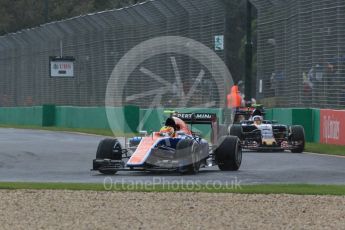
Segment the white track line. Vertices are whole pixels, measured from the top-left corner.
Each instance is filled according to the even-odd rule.
[[[336,155],[326,154],[314,153],[308,152],[304,152],[305,154],[312,155],[323,156],[330,157],[345,158],[345,156]]]

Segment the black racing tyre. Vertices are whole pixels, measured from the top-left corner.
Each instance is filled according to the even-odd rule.
[[[96,154],[96,159],[100,159],[105,160],[103,159],[118,160],[122,160],[122,149],[121,145],[117,139],[104,139],[99,143],[98,148]],[[99,172],[103,174],[112,175],[116,173],[116,171],[110,170],[99,170]]]
[[[180,166],[179,171],[182,174],[196,174],[199,172],[200,166],[200,151],[198,147],[198,145],[195,141],[188,139],[183,139],[178,142],[176,148],[176,156],[179,161],[183,163],[184,164]]]
[[[222,171],[235,171],[239,170],[240,167],[242,162],[242,150],[240,141],[238,137],[232,136],[226,136],[222,137],[217,148],[216,148],[214,152],[215,154],[215,158],[218,164],[219,169]]]
[[[291,132],[290,141],[293,142],[300,142],[302,143],[295,148],[290,151],[293,153],[301,153],[304,151],[305,147],[305,132],[303,126],[297,125],[295,126],[291,126]]]
[[[241,141],[243,138],[243,129],[241,125],[235,124],[231,126],[230,129],[229,133],[231,136],[235,136],[239,138]]]

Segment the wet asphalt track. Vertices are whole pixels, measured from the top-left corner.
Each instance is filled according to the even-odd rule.
[[[0,129],[0,181],[25,182],[71,182],[94,183],[102,183],[106,177],[97,173],[90,172],[98,143],[103,137],[56,132],[9,129]],[[237,182],[243,184],[292,183],[331,184],[345,184],[345,158],[310,154],[274,153],[263,153],[245,152],[241,169],[237,172],[222,172],[216,167],[201,170],[198,175],[182,176],[176,173],[168,173],[162,174],[139,172],[121,172],[109,178],[113,182],[134,183],[188,183],[192,182],[203,183],[217,183],[229,184]]]

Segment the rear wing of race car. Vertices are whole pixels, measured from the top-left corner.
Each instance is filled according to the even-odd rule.
[[[196,124],[200,124],[211,125],[211,140],[212,144],[216,144],[218,139],[219,124],[218,121],[217,115],[213,113],[176,113],[176,112],[171,115],[172,116],[179,118],[185,122],[187,124],[192,124],[190,125]]]
[[[212,113],[176,113],[172,115],[178,118],[179,118],[188,124],[212,124],[213,122],[217,122],[217,115]]]
[[[238,123],[239,119],[239,116],[243,116],[245,120],[249,120],[252,116],[258,115],[264,117],[266,113],[262,105],[253,105],[250,107],[245,107],[237,108],[234,112],[235,116],[234,119],[234,123]]]

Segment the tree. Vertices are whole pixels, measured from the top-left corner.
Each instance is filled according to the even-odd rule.
[[[227,0],[223,0],[225,5],[226,11],[226,29],[225,33],[226,41],[226,55],[225,60],[235,82],[237,82],[244,79],[244,62],[245,64],[243,57],[239,58],[240,48],[241,41],[245,35],[245,29],[246,7],[245,9],[246,4],[246,0],[233,0],[231,1]]]
[[[30,27],[34,25],[37,25],[41,23],[43,18],[41,13],[39,13],[42,6],[42,1],[28,0],[20,0],[14,1],[6,0],[2,0],[0,4],[0,34],[3,34],[17,31],[21,29]]]
[[[0,36],[11,32],[15,32],[22,29],[34,27],[39,25],[45,23],[45,7],[46,1],[48,1],[48,17],[49,21],[53,21],[65,19],[89,13],[122,7],[144,1],[145,0],[15,0],[17,1],[9,0],[0,0]]]

